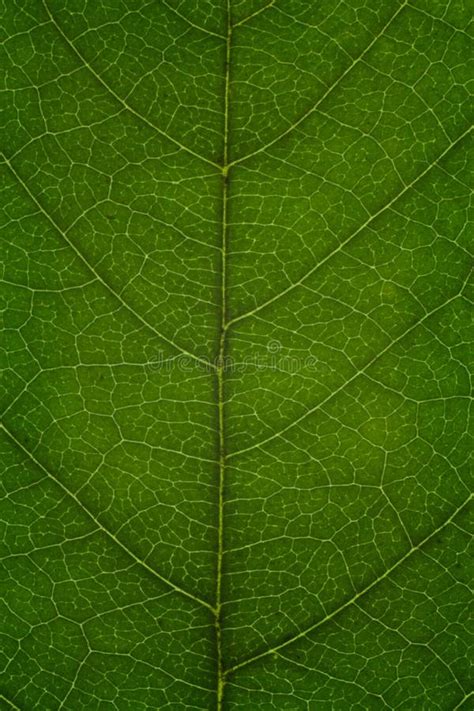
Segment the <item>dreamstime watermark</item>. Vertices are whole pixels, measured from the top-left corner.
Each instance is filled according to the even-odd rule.
[[[317,369],[319,361],[317,357],[310,355],[302,357],[285,354],[282,344],[276,340],[270,340],[264,351],[245,356],[241,361],[230,355],[226,355],[222,360],[218,357],[214,358],[198,357],[183,353],[173,357],[166,357],[164,353],[160,351],[150,359],[146,366],[147,372],[168,371],[192,372],[197,369],[210,372],[220,368],[225,372],[234,373],[241,373],[250,371],[269,370],[282,372],[290,374],[302,371],[313,372]]]

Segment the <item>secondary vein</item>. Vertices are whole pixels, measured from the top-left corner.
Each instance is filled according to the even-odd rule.
[[[233,674],[238,670],[272,654],[279,654],[281,650],[304,638],[312,632],[334,618],[368,593],[384,580],[397,570],[401,564],[411,557],[414,553],[422,550],[424,546],[434,539],[436,535],[445,529],[448,525],[452,524],[454,519],[466,508],[473,498],[471,494],[461,505],[456,508],[446,520],[417,544],[413,546],[400,558],[393,563],[386,571],[341,605],[328,614],[323,618],[278,644],[239,662],[225,671],[226,676]]]
[[[124,107],[131,113],[148,126],[182,150],[204,162],[220,169],[220,165],[193,150],[154,124],[147,118],[141,114],[129,104],[106,83],[84,56],[76,47],[66,34],[52,13],[48,5],[47,0],[42,0],[43,5],[50,21],[74,54],[81,64],[85,66],[106,91],[116,99],[120,105]]]
[[[435,167],[439,167],[439,163],[450,151],[461,143],[470,133],[472,129],[470,126],[464,131],[443,150],[441,154],[431,161],[425,168],[400,190],[386,203],[374,213],[361,225],[317,263],[312,267],[296,281],[292,283],[286,288],[250,310],[234,317],[228,325],[234,324],[256,314],[299,287],[325,264],[337,254],[343,252],[344,248],[359,234],[368,227],[379,217],[392,207],[409,191],[413,188]]]
[[[265,151],[285,137],[312,115],[321,104],[353,69],[368,53],[376,43],[384,34],[389,27],[408,4],[408,0],[403,0],[403,2],[378,33],[372,39],[365,49],[350,63],[344,71],[326,90],[316,103],[308,108],[302,115],[282,132],[266,144],[261,146],[253,151],[232,161],[231,165],[241,163],[254,156]]]
[[[25,455],[42,471],[59,486],[61,490],[65,492],[93,522],[99,530],[116,544],[129,556],[138,564],[163,583],[173,590],[214,612],[214,608],[206,601],[177,585],[172,581],[160,574],[145,561],[138,556],[129,548],[111,531],[107,529],[95,515],[88,510],[74,492],[70,491],[60,479],[51,473],[47,467],[30,452],[11,430],[8,429],[5,424],[0,423],[0,427],[21,452]]]
[[[209,362],[206,358],[202,358],[182,347],[159,331],[149,322],[145,319],[129,304],[124,300],[120,293],[115,290],[87,259],[82,252],[71,239],[68,235],[68,230],[64,230],[43,206],[14,167],[12,163],[6,156],[2,156],[3,160],[8,167],[10,171],[39,210],[60,235],[73,251],[79,259],[94,276],[97,281],[130,313],[157,336],[181,354],[197,362],[206,369],[214,368],[213,364]]]

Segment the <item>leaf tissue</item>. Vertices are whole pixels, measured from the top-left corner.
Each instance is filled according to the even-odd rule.
[[[469,296],[471,193],[469,78],[472,74],[471,11],[465,0],[2,0],[2,295],[1,558],[1,711],[382,711],[471,711],[469,606],[471,602],[469,421],[472,326]]]

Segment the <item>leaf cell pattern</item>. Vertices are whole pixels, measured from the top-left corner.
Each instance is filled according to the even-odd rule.
[[[194,709],[321,711],[472,710],[469,662],[473,642],[467,614],[471,601],[469,564],[471,476],[469,426],[471,351],[469,227],[471,220],[469,60],[472,56],[470,12],[465,0],[319,0],[2,0],[3,33],[2,296],[5,307],[2,391],[2,675],[0,709],[26,711],[130,711]]]

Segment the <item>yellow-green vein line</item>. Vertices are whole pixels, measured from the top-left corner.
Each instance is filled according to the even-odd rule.
[[[225,671],[226,676],[230,675],[238,670],[251,664],[272,654],[278,654],[281,650],[302,639],[315,630],[333,619],[338,615],[376,587],[381,582],[386,579],[394,572],[409,558],[416,552],[419,551],[435,537],[439,533],[452,523],[455,517],[471,502],[472,494],[468,499],[461,504],[448,518],[426,537],[417,544],[413,546],[400,558],[396,561],[382,574],[375,579],[358,593],[353,596],[322,619],[277,645],[274,646],[239,662]]]
[[[181,13],[179,10],[168,3],[167,0],[163,0],[163,4],[178,17],[191,27],[195,29],[204,34],[206,34],[221,40],[226,40],[225,35],[221,34],[203,26],[197,24]]]
[[[222,711],[223,707],[225,679],[223,665],[222,630],[222,586],[224,543],[224,507],[226,458],[225,435],[225,369],[227,322],[227,303],[226,299],[227,279],[228,214],[229,184],[229,133],[230,111],[230,73],[232,38],[231,0],[227,0],[227,29],[225,59],[224,106],[224,122],[222,188],[222,210],[221,281],[220,285],[221,293],[221,303],[219,349],[216,372],[218,407],[218,441],[219,453],[218,498],[218,528],[217,555],[215,615],[217,666],[217,710]]]
[[[314,105],[310,107],[295,121],[283,131],[266,144],[261,146],[253,151],[234,160],[230,165],[235,165],[243,162],[250,158],[267,150],[285,137],[305,121],[308,117],[312,115],[321,104],[343,80],[352,70],[368,53],[389,27],[408,4],[408,0],[403,0],[402,4],[398,8],[381,29],[372,39],[365,49],[351,62],[337,80],[332,83]]]
[[[13,709],[16,711],[20,711],[19,707],[18,707],[10,700],[2,694],[0,694],[0,700],[3,700],[7,704],[9,708]]]
[[[210,369],[214,368],[214,364],[208,360],[197,355],[180,346],[172,340],[160,332],[129,305],[122,297],[87,260],[82,252],[70,238],[67,233],[48,212],[37,198],[6,156],[2,156],[5,163],[8,167],[13,175],[23,188],[38,209],[61,236],[73,251],[79,259],[94,276],[97,281],[131,314],[158,337],[183,355],[197,362],[206,369]]]
[[[53,480],[68,497],[72,498],[79,507],[97,527],[98,529],[116,544],[130,557],[139,565],[145,569],[152,575],[173,590],[214,612],[214,608],[206,601],[180,587],[159,573],[138,556],[129,548],[112,532],[107,529],[94,514],[89,511],[78,497],[64,485],[58,477],[52,474],[42,462],[35,457],[23,444],[4,424],[0,423],[0,427],[21,452],[25,455],[52,480]]]
[[[277,0],[271,0],[268,4],[255,11],[234,24],[233,27],[241,26],[246,23],[250,21],[254,18],[273,6]]]
[[[354,238],[367,228],[379,217],[392,207],[409,191],[417,185],[434,167],[438,167],[439,162],[471,132],[472,128],[470,126],[464,131],[442,151],[443,152],[431,162],[416,176],[400,190],[386,203],[374,213],[361,225],[317,263],[297,280],[284,289],[252,309],[234,317],[228,325],[232,325],[256,314],[288,294],[301,285],[324,265],[337,254],[343,252],[344,248],[355,239]]]
[[[461,297],[466,284],[470,276],[469,272],[460,290],[446,301],[436,307],[411,324],[407,329],[402,332],[395,338],[384,346],[384,348],[372,356],[360,369],[356,370],[352,376],[341,384],[337,389],[331,392],[322,400],[314,406],[307,409],[304,413],[281,429],[273,434],[242,449],[231,452],[227,455],[228,459],[236,457],[255,449],[259,448],[280,437],[303,421],[312,414],[320,409],[345,389],[361,375],[362,375],[385,354],[428,319],[446,307],[447,305]]]
[[[205,157],[179,141],[154,124],[130,105],[105,82],[76,47],[66,34],[52,13],[46,0],[42,0],[43,5],[51,23],[80,62],[87,69],[109,94],[115,98],[117,102],[140,120],[180,149],[220,170],[222,166],[212,160]]]
[[[453,711],[457,711],[461,709],[465,702],[469,699],[474,695],[474,691],[470,691],[463,699],[461,699],[458,703],[453,709]]]

